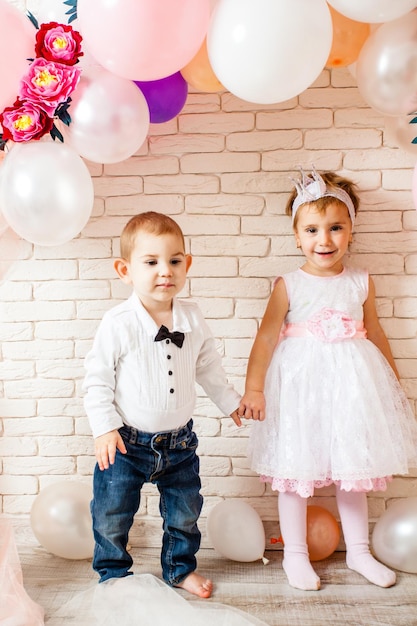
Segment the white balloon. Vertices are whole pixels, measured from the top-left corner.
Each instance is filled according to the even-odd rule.
[[[64,0],[38,0],[34,2],[32,0],[28,0],[27,4],[29,9],[35,16],[39,24],[55,21],[61,24],[68,24],[69,15],[65,13],[71,9],[68,5],[64,4]],[[32,7],[33,3],[35,6]]]
[[[369,23],[379,23],[391,21],[407,13],[417,7],[417,0],[328,0],[329,4],[340,13],[353,20]]]
[[[388,508],[380,517],[375,525],[372,536],[372,547],[376,557],[382,562],[387,565],[401,571],[411,573],[417,573],[417,497],[413,497],[399,500],[391,504]]]
[[[216,505],[209,513],[207,519],[207,531],[208,537],[214,548],[221,555],[234,561],[250,562],[262,559],[265,549],[265,533],[263,524],[258,514],[248,503],[238,500],[226,500]]]
[[[331,49],[333,32],[330,11],[325,0],[251,0],[219,0],[214,10],[207,37],[208,54],[213,71],[225,88],[238,97],[246,101],[263,104],[272,104],[287,100],[299,94],[310,86],[323,70]]]
[[[376,110],[386,115],[398,116],[411,113],[417,109],[417,12],[413,12],[395,20],[382,25],[372,33],[363,46],[358,57],[356,69],[356,75],[359,91],[368,104]]]
[[[133,155],[143,144],[149,129],[150,114],[146,100],[140,89],[130,80],[117,76],[102,68],[90,67],[85,70],[76,89],[73,94],[70,109],[71,123],[68,128],[63,129],[64,135],[75,150],[83,157],[93,162],[102,163],[113,163],[122,161]]]
[[[90,508],[92,493],[91,487],[85,483],[73,481],[58,482],[48,486],[39,493],[32,506],[30,519],[32,528],[36,538],[47,551],[62,558],[78,560],[91,558],[94,550],[94,541]]]
[[[58,141],[35,141],[25,143],[15,144],[4,160],[1,168],[0,187],[0,208],[10,227],[21,237],[35,244],[50,246],[60,245],[69,241],[79,234],[86,224],[91,214],[94,200],[94,192],[92,180],[87,167],[81,158],[72,148]]]

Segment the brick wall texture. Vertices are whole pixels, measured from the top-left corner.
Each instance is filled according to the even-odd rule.
[[[417,216],[411,192],[415,155],[396,146],[385,117],[370,108],[363,100],[348,69],[324,70],[315,83],[296,98],[276,105],[261,106],[242,101],[227,92],[206,94],[190,91],[184,110],[174,120],[150,127],[149,135],[138,153],[124,162],[106,165],[87,163],[95,187],[95,202],[91,219],[78,237],[60,247],[42,247],[21,241],[20,255],[0,289],[0,510],[14,521],[21,540],[34,541],[29,520],[32,503],[41,489],[56,481],[79,480],[90,483],[94,465],[93,442],[83,407],[81,388],[84,359],[103,313],[129,295],[112,268],[112,259],[119,254],[119,234],[126,221],[139,211],[154,210],[170,214],[183,228],[193,263],[183,295],[198,302],[215,334],[227,373],[239,391],[243,391],[247,358],[275,276],[298,267],[303,260],[295,246],[290,223],[284,208],[298,164],[339,172],[358,182],[361,204],[351,248],[352,263],[368,268],[376,283],[378,311],[392,349],[408,398],[415,409],[417,395]],[[238,429],[199,391],[194,424],[200,440],[201,473],[205,500],[201,525],[203,532],[208,512],[224,498],[242,498],[255,508],[264,521],[267,537],[278,536],[276,496],[247,466],[246,447],[250,424]],[[160,546],[161,524],[158,509],[158,491],[148,484],[132,533],[132,545]],[[371,525],[381,515],[390,499],[417,496],[417,470],[406,477],[396,477],[387,491],[368,495]],[[314,500],[337,515],[333,488],[317,491]],[[204,532],[202,545],[210,545]]]

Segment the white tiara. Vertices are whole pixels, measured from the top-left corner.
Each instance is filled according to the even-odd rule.
[[[338,199],[346,205],[353,227],[355,219],[355,209],[351,198],[347,192],[341,188],[335,187],[327,187],[322,177],[312,168],[311,177],[307,175],[300,166],[301,180],[294,180],[295,186],[297,191],[297,195],[292,205],[292,220],[294,221],[295,216],[298,209],[302,204],[315,201],[323,197],[333,197]]]

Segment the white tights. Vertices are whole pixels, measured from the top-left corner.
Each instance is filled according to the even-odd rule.
[[[383,587],[389,587],[395,584],[396,576],[394,572],[376,560],[371,554],[369,548],[369,538],[367,497],[365,492],[347,492],[336,487],[336,498],[346,546],[346,561],[348,568],[357,572],[374,584]],[[283,568],[287,576],[289,584],[296,588],[304,590],[316,590],[320,588],[320,580],[310,563],[306,539],[307,531],[307,499],[302,497],[295,493],[284,492],[279,494],[278,505],[281,535],[284,543],[284,551]]]

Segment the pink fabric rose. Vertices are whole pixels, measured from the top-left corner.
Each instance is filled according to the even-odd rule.
[[[332,342],[341,340],[353,337],[356,333],[356,322],[344,313],[344,312],[329,308],[323,308],[306,322],[307,329],[315,336],[323,341]]]
[[[11,140],[18,143],[33,140],[38,140],[52,130],[53,121],[43,109],[30,102],[23,102],[18,99],[12,107],[7,107],[0,115],[0,123],[3,128],[3,141]]]
[[[36,34],[35,52],[37,57],[41,57],[47,60],[56,62],[71,66],[76,64],[79,60],[79,57],[83,55],[81,48],[82,37],[79,32],[75,31],[71,26],[60,24],[56,22],[48,22],[50,23],[41,24],[39,29]]]
[[[33,103],[42,108],[49,116],[53,117],[56,109],[60,104],[67,101],[70,95],[76,87],[80,78],[81,70],[68,66],[59,63],[55,63],[42,58],[37,58],[31,64],[25,76],[21,79],[19,98]]]

